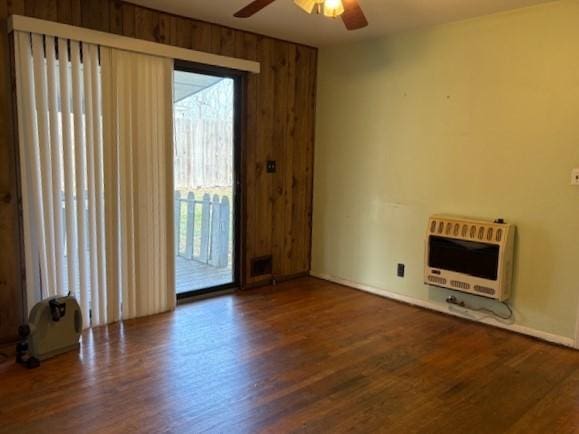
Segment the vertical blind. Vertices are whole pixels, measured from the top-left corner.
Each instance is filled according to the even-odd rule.
[[[27,300],[29,309],[40,299],[70,292],[78,298],[83,312],[84,327],[99,325],[125,318],[145,315],[172,309],[175,304],[172,253],[172,216],[172,176],[171,62],[167,59],[134,54],[86,43],[16,30],[15,41],[22,200],[23,208]],[[128,55],[147,59],[128,59]]]
[[[112,292],[121,295],[122,317],[126,319],[165,311],[174,308],[175,300],[173,228],[173,156],[172,87],[173,64],[170,59],[113,49],[102,54],[103,81],[105,89],[103,94],[105,106],[115,108],[104,113],[104,123],[106,134],[105,150],[107,219],[107,257],[111,258],[108,269],[110,289],[121,288]],[[116,304],[110,303],[110,316],[117,316]]]
[[[19,120],[21,140],[20,152],[23,206],[25,225],[25,248],[27,279],[27,297],[29,306],[40,299],[70,292],[76,295],[82,308],[85,326],[106,323],[106,292],[104,249],[104,229],[100,217],[104,214],[102,151],[102,111],[100,90],[99,46],[21,32],[16,32],[17,69],[19,100]]]

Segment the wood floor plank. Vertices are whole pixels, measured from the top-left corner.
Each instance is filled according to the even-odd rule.
[[[269,432],[273,433],[302,432],[324,433],[345,432],[511,433],[573,433],[579,430],[579,352],[479,324],[387,300],[313,278],[303,278],[281,284],[203,300],[178,307],[175,312],[125,322],[84,332],[81,353],[69,353],[45,362],[38,369],[29,371],[10,363],[0,364],[0,433],[57,432],[71,433],[88,432],[124,433],[129,432]]]

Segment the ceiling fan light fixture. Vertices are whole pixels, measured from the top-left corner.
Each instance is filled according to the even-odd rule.
[[[361,29],[368,26],[368,22],[359,4],[358,0],[294,0],[294,3],[308,14],[316,13],[331,18],[337,18],[339,15],[347,30],[351,31]],[[243,8],[236,12],[234,16],[238,18],[249,18],[277,0],[253,0]]]
[[[343,14],[344,10],[343,4],[341,0],[325,0],[323,6],[323,12],[326,17],[335,18]]]
[[[311,14],[315,11],[319,11],[318,10],[324,2],[324,0],[294,0],[294,3],[303,10],[309,14]]]

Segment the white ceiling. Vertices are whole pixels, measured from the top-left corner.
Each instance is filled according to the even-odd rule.
[[[369,26],[362,30],[347,32],[340,19],[333,20],[320,16],[308,15],[293,4],[293,0],[277,0],[256,15],[248,19],[238,19],[232,15],[252,0],[128,0],[133,3],[183,16],[186,16],[279,38],[315,46],[325,46],[343,42],[373,38],[399,31],[454,21],[547,2],[554,0],[359,0],[369,22]]]

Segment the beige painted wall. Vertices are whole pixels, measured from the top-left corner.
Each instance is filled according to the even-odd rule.
[[[518,226],[514,296],[510,299],[516,312],[516,324],[570,338],[574,338],[579,292],[579,187],[570,186],[571,168],[579,166],[579,1],[569,0],[386,37],[375,41],[322,49],[320,53],[318,99],[312,271],[409,296],[443,304],[446,291],[422,285],[424,233],[430,213],[447,213],[486,218],[502,217]],[[405,279],[396,277],[396,264],[400,261],[408,266]],[[480,305],[479,297],[463,297]]]

